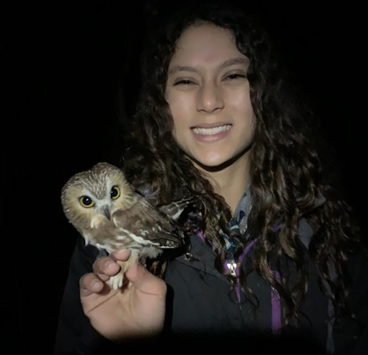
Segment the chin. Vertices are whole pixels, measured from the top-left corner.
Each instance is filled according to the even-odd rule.
[[[225,166],[227,162],[231,160],[231,157],[225,157],[221,156],[223,157],[209,157],[203,158],[205,157],[191,157],[194,163],[201,167],[202,169],[209,170],[213,170],[220,169]]]
[[[250,144],[248,147],[242,150],[237,151],[233,152],[221,152],[222,154],[215,152],[208,153],[205,155],[188,155],[191,160],[197,165],[203,169],[209,171],[219,171],[224,169],[234,164],[244,162],[244,159],[251,146]]]
[[[212,168],[213,168],[224,165],[226,163],[227,159],[223,159],[225,160],[198,160],[197,163],[204,167],[206,166]]]

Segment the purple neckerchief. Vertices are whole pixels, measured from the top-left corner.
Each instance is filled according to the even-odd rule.
[[[239,257],[238,262],[239,260],[239,264],[242,264],[246,254],[248,253],[250,249],[255,243],[259,238],[256,238],[256,239],[249,243],[244,249],[242,253]],[[278,224],[273,227],[272,228],[274,232],[278,231],[282,226],[282,224]],[[224,266],[227,271],[229,272],[231,271],[228,266],[229,260],[225,260]],[[203,241],[206,239],[201,231],[198,235],[201,239]],[[235,270],[236,276],[239,276],[239,270],[237,266]]]

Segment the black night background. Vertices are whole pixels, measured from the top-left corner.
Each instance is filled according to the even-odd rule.
[[[60,192],[63,185],[74,173],[84,170],[101,161],[117,164],[123,144],[120,137],[125,123],[118,117],[119,107],[116,99],[119,90],[125,104],[119,106],[126,118],[132,113],[140,83],[139,58],[146,26],[157,1],[123,2],[98,1],[65,3],[51,1],[43,4],[37,2],[19,3],[9,16],[11,23],[7,32],[11,62],[12,85],[8,88],[15,100],[10,118],[3,117],[3,202],[3,213],[6,230],[2,254],[7,256],[2,276],[1,306],[7,354],[52,353],[59,308],[77,233],[67,221],[61,209]],[[365,170],[367,145],[365,118],[366,65],[363,54],[365,48],[363,6],[355,7],[353,3],[322,2],[298,1],[292,5],[281,2],[258,1],[248,6],[256,9],[265,23],[296,83],[321,121],[321,129],[339,164],[345,196],[366,231],[365,207],[367,199]]]

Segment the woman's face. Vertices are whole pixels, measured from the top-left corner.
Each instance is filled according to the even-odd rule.
[[[238,51],[231,31],[208,24],[193,26],[184,31],[178,42],[176,51],[170,63],[166,88],[166,97],[174,123],[173,136],[179,146],[192,160],[206,167],[217,167],[244,153],[252,142],[255,128],[255,117],[250,100],[250,90],[247,78],[247,71],[249,64],[249,59]]]

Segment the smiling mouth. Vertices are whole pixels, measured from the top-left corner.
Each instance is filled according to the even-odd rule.
[[[195,134],[201,135],[205,135],[209,136],[218,134],[222,132],[225,132],[230,130],[232,126],[231,124],[226,124],[216,127],[207,128],[201,127],[195,127],[191,128]]]

